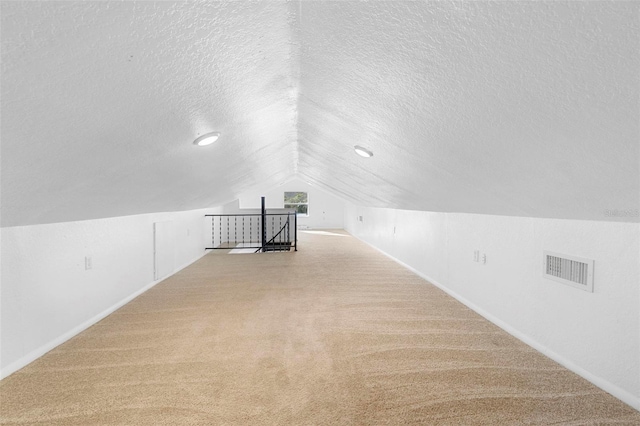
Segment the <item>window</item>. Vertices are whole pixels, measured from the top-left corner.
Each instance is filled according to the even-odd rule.
[[[284,208],[294,210],[298,215],[303,216],[308,216],[308,196],[307,192],[284,192]]]

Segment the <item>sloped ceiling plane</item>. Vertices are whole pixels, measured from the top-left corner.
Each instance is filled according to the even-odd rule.
[[[602,210],[636,207],[640,204],[640,47],[640,6],[633,2],[367,2],[283,1],[253,2],[1,2],[1,143],[2,227],[203,208],[229,202],[248,189],[274,186],[294,176],[364,206],[432,211],[603,220]],[[221,131],[219,142],[205,148],[196,147],[192,140],[209,131]],[[352,152],[355,144],[369,148],[375,156],[365,160]],[[638,221],[636,215],[607,220]]]

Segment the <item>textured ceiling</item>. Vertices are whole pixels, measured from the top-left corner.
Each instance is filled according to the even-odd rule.
[[[207,207],[233,200],[245,191],[274,186],[295,176],[363,205],[407,209],[580,219],[639,221],[640,195],[640,3],[628,2],[109,2],[4,2],[0,2],[2,44],[0,106],[2,227]],[[218,143],[205,148],[194,147],[192,140],[213,129],[223,133]],[[352,151],[356,143],[372,149],[374,157],[363,160]],[[621,216],[606,215],[619,209]]]

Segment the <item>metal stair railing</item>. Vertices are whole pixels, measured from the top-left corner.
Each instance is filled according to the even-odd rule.
[[[262,247],[255,251],[254,253],[270,251],[290,251],[292,243],[290,239],[290,214],[287,214],[287,218],[284,225],[282,227],[270,240],[264,243]],[[274,241],[285,231],[285,241],[282,241],[282,237],[278,242]],[[296,252],[298,248],[294,246]]]
[[[213,214],[204,216],[211,219],[211,241],[205,249],[210,250],[228,250],[236,248],[241,249],[255,249],[255,252],[280,251],[297,251],[297,218],[294,212],[287,213],[227,214]],[[294,229],[291,233],[292,224]]]

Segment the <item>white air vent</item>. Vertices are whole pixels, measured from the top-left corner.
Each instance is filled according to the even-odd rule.
[[[560,282],[589,292],[593,292],[593,276],[594,260],[544,251],[544,268],[543,275],[545,278]]]

